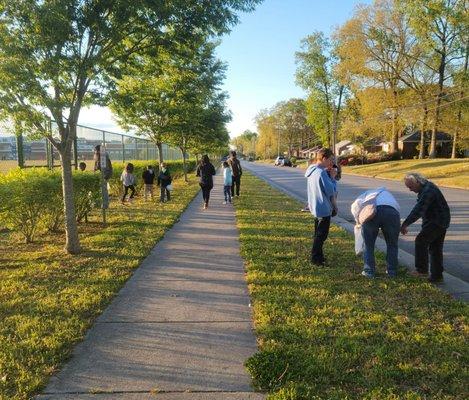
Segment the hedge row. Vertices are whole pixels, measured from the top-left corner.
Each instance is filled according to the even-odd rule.
[[[63,199],[60,170],[50,171],[44,168],[32,168],[30,169],[15,169],[4,175],[0,175],[0,227],[6,227],[21,234],[27,243],[32,242],[37,234],[47,231],[57,231],[63,227],[64,220],[63,205]],[[93,208],[100,207],[101,197],[100,174],[89,171],[74,171],[73,176],[75,211],[78,222],[85,221]],[[120,176],[126,164],[116,163],[113,166],[113,175],[109,182],[111,189],[111,194],[118,195],[122,189]],[[157,174],[159,173],[157,162],[134,161],[134,173],[137,179],[137,191],[144,185],[141,178],[143,170],[149,165],[153,165]],[[166,162],[173,178],[177,178],[183,175],[183,161],[170,161]],[[188,171],[194,170],[196,165],[194,160],[187,161]]]
[[[142,172],[150,165],[152,165],[157,176],[159,173],[159,165],[158,161],[131,161],[134,166],[134,174],[137,183],[136,186],[137,194],[143,187]],[[113,162],[113,175],[109,182],[111,190],[111,194],[117,195],[122,192],[122,184],[120,180],[120,177],[127,163],[119,163]],[[164,161],[173,179],[178,178],[184,175],[183,164],[182,160],[174,160],[170,161]],[[189,160],[186,160],[187,171],[190,172],[194,171],[196,167],[196,162],[193,158]]]
[[[50,171],[44,168],[33,168],[29,169],[15,169],[4,175],[0,175],[0,225],[18,232],[22,235],[27,243],[32,242],[37,234],[47,230],[56,231],[63,225],[64,213],[61,178],[60,171]],[[75,172],[73,176],[75,209],[78,220],[86,219],[87,215],[93,207],[100,205],[100,176],[91,172]]]

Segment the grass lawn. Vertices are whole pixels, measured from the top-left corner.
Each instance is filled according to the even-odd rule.
[[[426,159],[424,160],[405,160],[385,162],[355,166],[347,166],[343,168],[343,172],[382,178],[401,180],[407,172],[418,172],[440,185],[465,189],[469,189],[469,159],[458,159],[454,160],[448,159]]]
[[[64,240],[63,234],[52,234],[41,237],[37,242],[29,245],[24,244],[11,233],[0,232],[0,399],[27,399],[40,390],[50,376],[70,354],[74,344],[81,339],[96,317],[100,314],[143,259],[147,256],[154,245],[175,222],[199,189],[195,180],[187,184],[179,179],[173,182],[174,189],[171,202],[164,204],[139,200],[130,205],[120,205],[118,201],[114,201],[108,215],[108,228],[102,229],[100,222],[100,210],[95,210],[90,219],[90,223],[80,225],[80,234],[83,253],[77,256],[68,256],[62,251]]]
[[[385,277],[383,255],[378,256],[378,277],[372,281],[360,275],[362,260],[355,255],[352,236],[333,225],[325,247],[327,267],[313,268],[309,263],[313,223],[311,215],[299,212],[302,205],[246,172],[243,176],[243,194],[235,203],[243,257],[246,265],[249,289],[251,293],[259,351],[245,363],[257,389],[268,391],[270,400],[317,399],[331,400],[362,399],[376,400],[457,399],[468,399],[469,327],[467,321],[469,307],[423,281],[405,276],[403,270],[397,279],[391,280]]]

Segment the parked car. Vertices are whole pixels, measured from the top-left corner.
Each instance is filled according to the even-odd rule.
[[[292,162],[287,158],[281,155],[277,157],[274,164],[276,166],[287,166],[291,167],[292,166]]]

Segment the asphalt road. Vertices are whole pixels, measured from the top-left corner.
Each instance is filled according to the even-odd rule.
[[[444,251],[444,257],[445,271],[469,283],[469,191],[460,189],[440,188],[449,204],[451,211],[451,225],[446,236]],[[359,194],[369,189],[383,186],[393,193],[401,207],[401,221],[405,218],[416,203],[416,194],[409,191],[401,181],[393,181],[353,175],[343,175],[338,186],[339,193],[338,198],[339,216],[353,223],[350,206]],[[270,182],[285,189],[306,201],[307,197],[306,190],[306,180],[303,169],[283,167],[278,167],[262,164],[243,162],[243,167]],[[409,233],[405,236],[400,235],[400,248],[414,255],[414,239],[420,228],[420,220],[410,226]]]

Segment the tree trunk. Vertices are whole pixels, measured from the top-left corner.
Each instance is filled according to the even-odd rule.
[[[334,115],[333,119],[333,123],[332,144],[332,150],[335,157],[336,155],[336,150],[335,150],[337,139],[338,124],[339,114],[341,109],[341,105],[344,88],[344,85],[341,85],[339,89],[339,97],[337,107],[335,107]]]
[[[64,204],[65,227],[66,239],[65,249],[68,254],[77,254],[81,251],[80,247],[74,204],[74,197],[72,173],[71,160],[71,150],[72,140],[66,143],[66,150],[60,151],[60,155],[62,166],[62,184]]]
[[[187,172],[186,161],[186,154],[185,149],[184,147],[180,147],[181,153],[182,151],[183,162],[183,166],[184,178],[185,182],[188,182]]]
[[[434,117],[432,131],[430,146],[429,154],[429,158],[436,158],[436,138],[438,130],[439,124],[440,112],[440,108],[443,95],[444,83],[445,72],[446,62],[446,53],[442,53],[439,68],[438,94],[437,97]]]
[[[397,110],[397,91],[394,87],[393,92],[393,100],[392,121],[392,135],[391,146],[391,150],[393,153],[398,151],[398,138],[397,119],[398,115]]]
[[[455,159],[457,155],[457,146],[458,134],[462,124],[462,112],[464,93],[464,89],[467,84],[467,80],[465,85],[463,83],[460,93],[460,100],[457,121],[457,123],[453,140],[451,159]],[[469,45],[467,43],[465,53],[465,59],[463,71],[463,76],[467,78],[467,74],[469,63]]]
[[[427,106],[424,106],[424,112],[422,117],[421,126],[420,142],[419,147],[420,145],[419,154],[419,159],[423,159],[425,156],[425,134],[427,127],[427,121],[428,111]]]
[[[164,162],[163,153],[162,143],[161,142],[157,142],[156,144],[158,149],[158,153],[159,161],[160,165]]]

